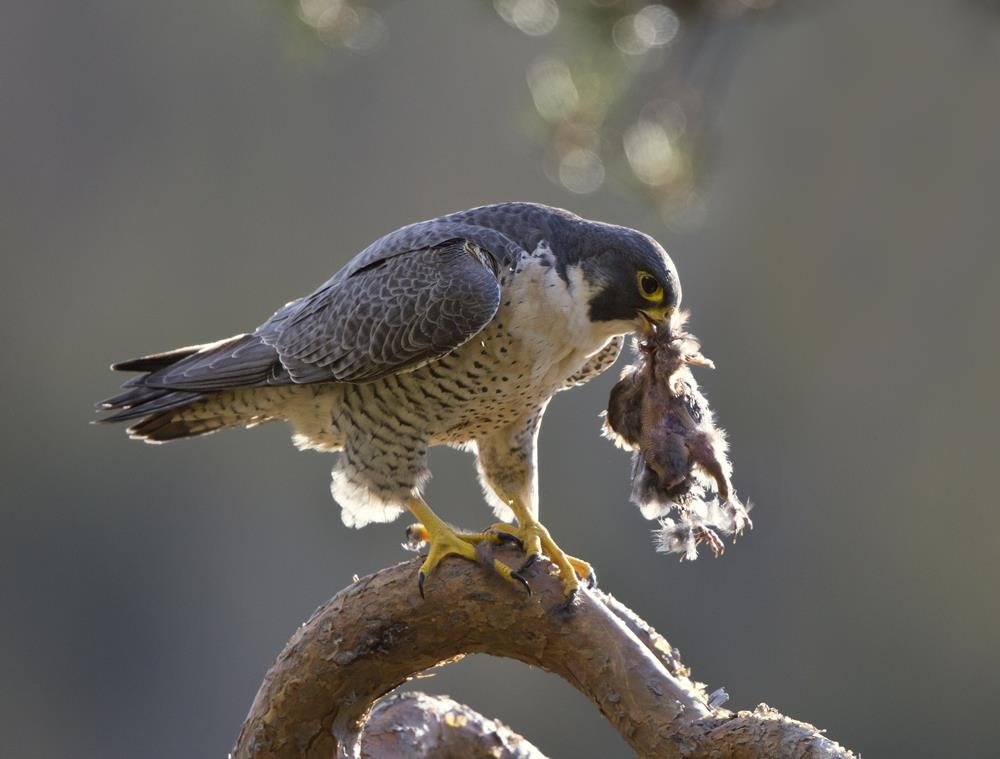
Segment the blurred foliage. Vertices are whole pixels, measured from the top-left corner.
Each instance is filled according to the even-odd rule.
[[[779,0],[673,0],[661,4],[642,0],[487,0],[495,14],[511,27],[528,36],[546,38],[546,50],[527,65],[526,82],[534,114],[527,129],[542,147],[545,173],[554,182],[575,193],[591,193],[603,187],[643,197],[659,211],[667,225],[676,229],[697,226],[705,211],[697,186],[709,167],[712,105],[719,98],[756,14],[775,7]],[[374,0],[281,0],[302,29],[328,47],[356,53],[374,52],[386,39],[385,2]]]

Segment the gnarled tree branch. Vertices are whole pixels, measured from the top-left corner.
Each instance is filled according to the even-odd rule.
[[[712,706],[703,686],[692,681],[674,649],[631,611],[603,592],[582,591],[569,604],[562,598],[562,585],[550,563],[538,560],[527,575],[534,593],[529,597],[471,562],[451,558],[441,564],[428,583],[426,601],[416,591],[417,560],[405,562],[356,581],[319,609],[296,632],[265,677],[233,750],[236,759],[321,758],[357,756],[361,731],[373,702],[421,671],[471,652],[512,658],[557,673],[588,697],[641,757],[829,758],[854,756],[811,726],[785,717],[763,704],[753,711],[735,714]],[[521,558],[511,546],[498,549],[498,557],[515,566]]]
[[[361,744],[361,759],[468,759],[472,757],[490,757],[494,759],[547,759],[536,747],[498,721],[489,719],[450,698],[419,693],[401,693],[388,696],[377,703],[365,723]]]

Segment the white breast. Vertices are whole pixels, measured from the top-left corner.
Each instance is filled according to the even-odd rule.
[[[532,253],[519,262],[515,279],[505,291],[496,319],[496,337],[517,346],[517,353],[534,366],[536,383],[559,388],[565,380],[579,370],[591,356],[603,348],[613,336],[630,331],[631,325],[625,322],[595,323],[589,319],[589,303],[594,293],[578,265],[567,269],[568,282],[561,277],[555,265],[555,258],[544,240]]]

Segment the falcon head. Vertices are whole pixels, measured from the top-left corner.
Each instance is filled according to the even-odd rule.
[[[656,325],[666,324],[679,306],[681,299],[681,287],[673,262],[661,246],[651,237],[635,230],[622,227],[589,222],[584,250],[577,263],[588,290],[590,320],[595,323],[606,322],[628,323],[629,331],[651,332]]]

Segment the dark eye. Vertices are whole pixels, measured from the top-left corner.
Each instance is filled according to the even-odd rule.
[[[645,300],[655,303],[661,302],[664,298],[665,294],[663,288],[657,279],[651,273],[644,271],[638,271],[636,276],[641,295]]]

